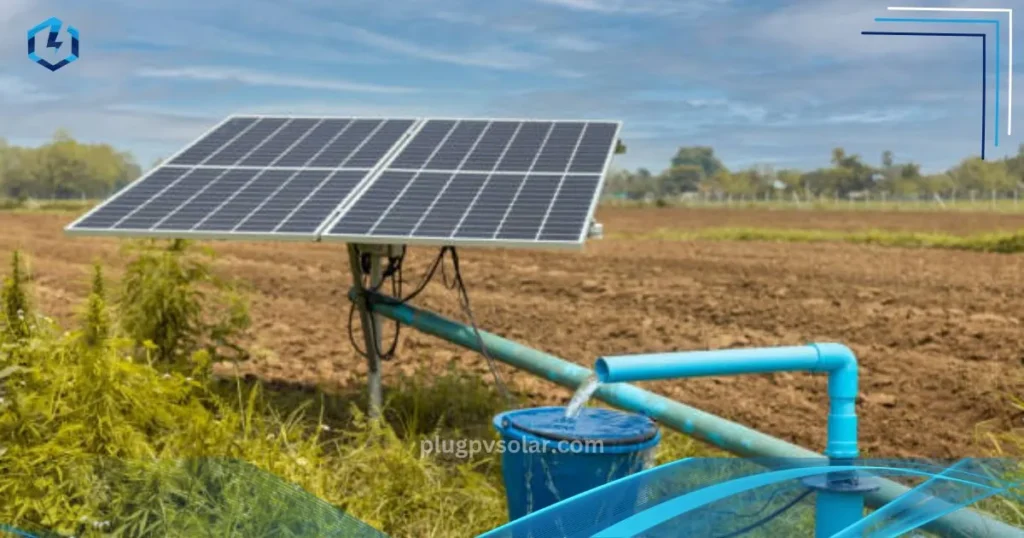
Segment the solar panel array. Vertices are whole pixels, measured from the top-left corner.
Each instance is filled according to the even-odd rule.
[[[620,126],[612,122],[479,120],[440,120],[267,117],[232,117],[68,227],[69,233],[159,237],[317,239],[353,242],[506,245],[582,245]]]

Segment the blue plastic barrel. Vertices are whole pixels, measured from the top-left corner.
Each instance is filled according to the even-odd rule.
[[[509,519],[514,520],[578,494],[648,468],[653,460],[653,451],[661,439],[657,425],[646,416],[601,408],[584,408],[576,419],[565,419],[565,407],[546,407],[510,411],[497,416],[492,420],[502,439],[502,470],[507,496]]]

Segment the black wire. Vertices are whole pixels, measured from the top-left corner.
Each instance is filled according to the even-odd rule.
[[[450,290],[455,290],[458,285],[458,282],[456,278],[452,278],[450,282],[448,277],[445,264],[444,265],[443,260],[440,266],[442,278],[442,281],[445,287]],[[453,258],[453,268],[454,270],[455,258],[456,255],[454,247],[444,247],[448,248]]]
[[[443,266],[444,255],[453,247],[443,247],[422,278],[421,281],[414,291],[405,297],[397,296],[396,299],[398,304],[404,304],[410,301],[420,294],[424,290],[427,285],[433,278],[439,266]]]
[[[481,335],[471,308],[468,291],[462,278],[457,251],[454,247],[450,248],[454,273],[454,282],[458,288],[461,305],[472,326],[481,353],[485,358],[501,394],[508,404],[512,404],[511,394],[504,383],[493,359],[489,354]]]
[[[778,517],[795,506],[804,499],[811,494],[815,490],[809,489],[799,495],[794,499],[782,507],[752,524],[730,533],[715,538],[733,538],[751,531],[768,523],[772,520]]]
[[[470,321],[479,347],[486,360],[497,385],[504,398],[511,404],[512,402],[511,394],[504,383],[492,357],[488,353],[473,314],[467,289],[462,278],[457,252],[454,247],[446,246],[441,248],[437,256],[428,268],[417,287],[407,296],[401,297],[401,259],[394,264],[389,262],[390,274],[387,270],[384,274],[399,275],[397,290],[392,297],[377,295],[376,300],[393,305],[404,305],[419,295],[433,279],[440,267],[444,280],[443,284],[446,288],[458,291],[460,305]],[[354,305],[350,308],[349,325],[350,341],[359,353],[359,348],[355,341],[352,327],[354,312]],[[453,275],[450,282],[445,269],[444,260],[446,253],[452,257]],[[372,308],[370,301],[370,292],[376,292],[377,288],[371,289],[366,288],[364,280],[364,297],[368,311]]]
[[[388,262],[379,282],[375,286],[366,280],[372,266],[372,255],[368,253],[359,253],[357,246],[356,251],[362,271],[361,280],[362,289],[377,293],[387,280],[391,280],[392,294],[401,295],[401,283],[402,265],[405,254],[404,248],[400,256],[388,256]],[[380,341],[377,337],[376,330],[376,325],[371,317],[371,321],[365,329],[369,332],[370,340],[378,357],[383,361],[387,361],[394,357],[399,342],[401,326],[400,322],[396,321],[393,340],[385,353],[380,347]],[[368,353],[357,344],[354,335],[354,323],[355,302],[350,304],[348,324],[349,341],[359,355],[367,357]],[[364,305],[369,313],[371,307],[368,293],[364,293]]]
[[[371,306],[368,292],[377,292],[386,278],[390,278],[392,282],[393,297],[398,300],[392,302],[403,304],[413,299],[421,293],[433,278],[439,266],[443,266],[444,256],[452,247],[443,247],[414,291],[404,298],[401,294],[404,278],[402,273],[405,254],[404,248],[401,255],[396,257],[389,257],[388,266],[382,274],[381,282],[375,287],[370,287],[366,280],[366,273],[369,273],[372,260],[360,253],[357,246],[355,251],[359,257],[362,274],[361,287],[365,307],[370,311]],[[395,337],[387,354],[376,348],[378,341],[374,332],[374,325],[372,322],[369,328],[371,339],[379,356],[384,360],[392,358],[397,346],[401,324],[396,321]],[[367,357],[367,353],[356,341],[354,331],[354,317],[356,305],[353,301],[350,305],[348,324],[349,340],[356,352],[363,357]]]
[[[481,353],[487,361],[490,370],[500,391],[507,402],[512,403],[511,394],[504,383],[493,359],[488,353],[471,307],[468,291],[462,278],[458,255],[455,247],[446,246],[441,248],[437,256],[428,268],[417,287],[408,296],[402,297],[402,284],[404,280],[402,273],[405,251],[399,256],[388,258],[387,268],[383,271],[381,281],[375,286],[368,284],[366,279],[372,265],[372,260],[356,252],[360,257],[362,299],[367,312],[372,312],[371,294],[377,294],[386,279],[390,279],[392,284],[392,297],[386,297],[378,294],[378,300],[391,304],[405,304],[419,295],[431,281],[440,266],[444,286],[448,289],[457,290],[461,307],[469,319]],[[387,354],[378,348],[378,340],[374,332],[375,324],[371,322],[367,328],[378,355],[383,360],[388,360],[393,357],[398,343],[401,323],[396,321],[394,338]],[[354,324],[355,302],[351,302],[349,311],[348,328],[350,342],[356,352],[365,357],[367,355],[356,342],[354,334]],[[445,267],[444,260],[446,253],[452,257],[453,275],[450,282]]]

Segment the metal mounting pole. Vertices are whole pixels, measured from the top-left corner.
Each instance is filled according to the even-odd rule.
[[[368,370],[368,394],[369,398],[368,413],[371,418],[376,418],[380,416],[383,404],[381,370],[381,359],[378,353],[382,346],[381,327],[379,316],[368,311],[363,301],[357,301],[356,306],[359,310],[361,324],[363,331]],[[379,288],[382,279],[381,250],[375,246],[350,244],[348,248],[349,252],[350,265],[354,286],[362,291],[366,291],[363,285],[363,266],[360,258],[362,253],[371,255],[370,284],[371,288]]]

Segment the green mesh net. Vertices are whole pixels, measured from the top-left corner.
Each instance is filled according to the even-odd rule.
[[[111,489],[100,493],[121,508],[112,522],[94,521],[82,524],[89,530],[84,535],[115,535],[119,537],[223,538],[389,538],[385,534],[296,485],[241,461],[226,459],[198,459],[170,462],[161,461],[141,466],[137,465],[111,464],[104,474]],[[0,538],[55,538],[61,535],[46,530],[0,525]]]

